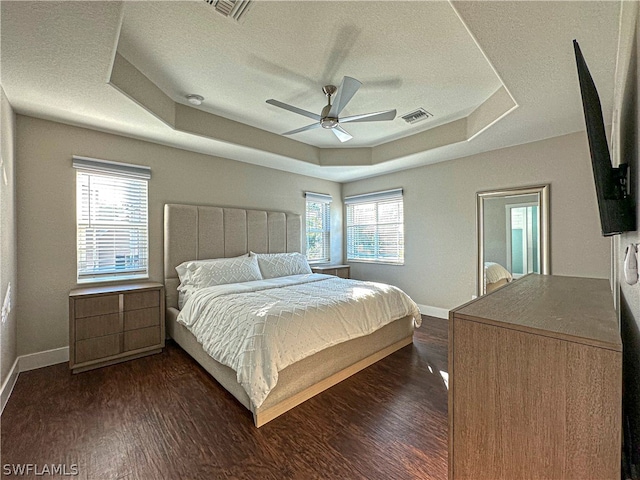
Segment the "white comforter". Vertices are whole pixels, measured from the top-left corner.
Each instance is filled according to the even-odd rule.
[[[385,325],[411,314],[417,327],[422,323],[418,307],[406,294],[396,287],[377,283],[343,279],[328,275],[307,274],[204,288],[190,295],[177,319],[192,332],[207,353],[217,361],[237,371],[237,379],[247,393],[255,408],[260,406],[278,381],[278,372],[293,363],[330,346],[371,333]]]

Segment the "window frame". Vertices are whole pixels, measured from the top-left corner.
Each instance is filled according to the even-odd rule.
[[[388,265],[404,265],[405,261],[405,242],[404,219],[404,197],[402,188],[375,192],[366,194],[350,196],[344,198],[345,210],[345,257],[348,262],[377,264]],[[352,255],[353,242],[351,238],[355,227],[361,227],[364,226],[375,227],[374,237],[375,239],[374,252],[374,257],[365,258]],[[383,225],[397,225],[401,230],[400,235],[401,239],[401,243],[398,248],[398,256],[390,259],[385,257],[380,254],[380,237],[379,228]],[[350,209],[357,205],[371,205],[375,207],[375,222],[366,224],[362,223],[353,223],[352,212]],[[381,204],[400,203],[400,212],[399,221],[393,222],[381,222],[379,217]]]
[[[331,195],[309,192],[305,192],[305,234],[306,250],[305,255],[309,264],[318,264],[329,263],[331,260],[331,205],[332,199]],[[309,233],[321,234],[322,240],[322,250],[324,254],[322,258],[309,258]],[[323,224],[321,229],[309,229],[309,203],[320,204],[322,209],[321,215]]]
[[[149,167],[83,157],[73,156],[73,166],[76,170],[76,278],[77,284],[101,283],[117,281],[149,279],[149,181],[151,176]],[[96,216],[101,213],[91,203],[96,191],[108,191],[108,186],[100,186],[100,181],[110,183],[113,189],[123,188],[126,195],[132,195],[138,201],[130,211],[135,216],[139,216],[140,221],[123,221],[115,215],[101,215],[96,223]],[[126,257],[137,256],[133,265],[119,267],[115,247],[109,246],[101,250],[97,244],[87,249],[87,235],[81,234],[84,229],[102,229],[116,239],[124,232],[136,239],[138,247],[132,250],[132,246],[123,249]],[[86,268],[87,252],[94,252],[94,258],[98,257],[95,252],[107,252],[113,264],[107,263],[107,269]],[[103,207],[108,209],[108,204],[104,204]],[[91,185],[92,180],[98,184]]]

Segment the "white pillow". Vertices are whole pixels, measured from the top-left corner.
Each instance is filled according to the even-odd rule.
[[[233,283],[239,283],[263,279],[255,256],[244,256],[242,257],[230,258],[207,262],[198,267],[191,277],[191,283],[197,288],[202,288]]]
[[[305,256],[300,253],[257,254],[251,253],[251,255],[257,257],[260,270],[264,279],[280,277],[301,274],[312,274],[311,269]]]
[[[184,262],[175,268],[177,272],[181,282],[179,289],[186,286],[191,284],[192,280],[193,273],[201,266],[207,263],[216,262],[222,260],[227,260],[224,258],[217,258],[215,259],[193,260]],[[236,257],[231,258],[244,258],[249,256],[249,253]]]

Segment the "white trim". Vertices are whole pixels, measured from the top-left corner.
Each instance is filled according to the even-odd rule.
[[[445,319],[449,319],[449,310],[444,308],[425,305],[418,304],[419,309],[421,314],[435,317]]]
[[[0,389],[0,416],[3,411],[6,405],[16,383],[19,373],[19,356],[14,362],[4,383]]]
[[[69,361],[69,347],[62,347],[55,349],[49,350],[21,356],[19,358],[20,372],[23,372],[67,362]]]
[[[69,358],[69,347],[62,347],[55,349],[49,350],[26,355],[18,356],[15,361],[4,383],[0,389],[0,416],[9,399],[20,373],[23,372],[54,365],[61,363],[68,362]]]

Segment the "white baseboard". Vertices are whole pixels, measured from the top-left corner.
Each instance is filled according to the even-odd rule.
[[[53,365],[69,361],[69,347],[61,347],[63,348],[54,349],[21,356],[17,357],[4,383],[0,389],[0,415],[1,415],[17,381],[19,374],[23,372]]]
[[[16,358],[13,364],[5,381],[0,389],[0,416],[3,411],[6,405],[16,383],[18,377],[19,371],[19,358]]]
[[[20,372],[28,371],[53,365],[69,361],[69,347],[62,347],[59,348],[31,354],[20,356],[19,359]]]
[[[449,310],[443,308],[425,305],[418,304],[419,310],[420,308],[420,313],[424,315],[433,316],[438,318],[447,319],[449,318]]]

